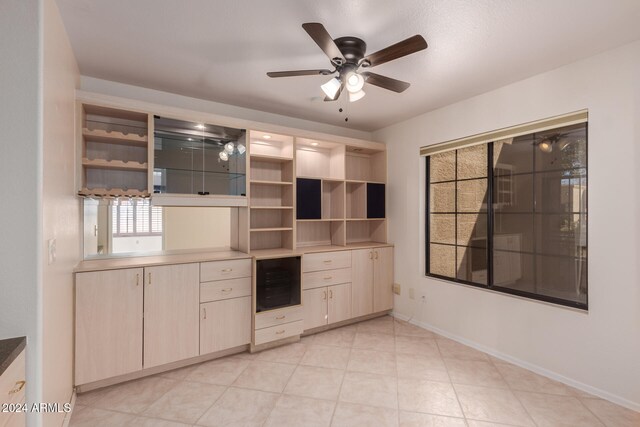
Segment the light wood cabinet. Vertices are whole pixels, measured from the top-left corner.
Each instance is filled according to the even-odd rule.
[[[388,310],[393,307],[393,296],[392,292],[393,278],[393,247],[380,247],[376,248],[352,250],[352,317],[357,317],[377,312]]]
[[[304,329],[307,330],[326,325],[350,319],[352,311],[351,306],[351,283],[344,283],[342,284],[317,288],[303,291],[304,323]]]
[[[251,341],[251,296],[235,298],[201,304],[200,312],[200,355],[227,349],[247,344]]]
[[[26,387],[25,356],[25,352],[23,349],[10,364],[6,368],[0,377],[0,403],[11,405],[21,405],[25,403]],[[0,427],[24,427],[26,422],[25,417],[25,412],[2,412],[0,409]]]
[[[373,249],[373,275],[374,279],[373,292],[373,306],[374,312],[389,310],[393,308],[393,266],[394,262],[393,257],[393,248],[389,247],[381,247]]]
[[[145,268],[144,317],[144,369],[192,357],[199,355],[199,263],[190,264],[170,265]]]
[[[81,273],[76,274],[76,296],[75,307],[76,311],[75,334],[75,384],[83,384],[133,372],[142,369],[143,335],[143,268],[138,268]]]

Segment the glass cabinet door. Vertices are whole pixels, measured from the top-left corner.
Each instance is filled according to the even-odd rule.
[[[212,195],[231,195],[244,196],[246,192],[246,131],[227,127],[156,117],[154,121],[154,193]]]

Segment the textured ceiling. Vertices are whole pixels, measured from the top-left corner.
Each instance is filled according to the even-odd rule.
[[[431,0],[322,0],[217,1],[207,0],[57,0],[82,74],[90,76],[194,97],[362,130],[371,131],[457,101],[557,67],[640,38],[640,1],[636,0]],[[352,104],[344,99],[331,103],[322,102],[320,85],[329,79],[325,75],[271,79],[264,74],[268,71],[329,68],[329,60],[300,26],[305,22],[322,22],[334,38],[350,35],[366,40],[369,54],[415,34],[422,34],[429,44],[428,50],[373,68],[374,72],[410,82],[412,87],[400,95],[372,86],[365,86],[366,98]]]

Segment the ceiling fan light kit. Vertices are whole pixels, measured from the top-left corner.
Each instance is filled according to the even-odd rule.
[[[349,36],[333,39],[321,23],[304,23],[302,27],[327,56],[335,69],[331,71],[326,69],[268,72],[267,75],[272,78],[314,75],[332,75],[337,72],[339,74],[320,87],[326,95],[324,101],[334,101],[340,98],[342,91],[346,86],[350,102],[354,102],[366,96],[363,90],[365,82],[400,94],[409,87],[409,83],[367,71],[359,72],[360,68],[367,69],[411,54],[425,49],[429,46],[421,35],[415,35],[395,44],[374,53],[366,56],[366,43],[359,38]]]

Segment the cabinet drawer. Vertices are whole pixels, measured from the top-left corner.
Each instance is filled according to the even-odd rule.
[[[309,272],[333,269],[346,268],[351,267],[351,251],[345,250],[347,251],[326,252],[322,253],[306,254],[303,256],[302,263],[302,272]]]
[[[351,268],[343,268],[337,269],[305,273],[303,275],[303,289],[311,289],[325,286],[329,286],[337,284],[348,283],[352,281],[351,276]]]
[[[250,296],[251,294],[251,280],[250,276],[245,278],[200,283],[200,303],[215,301],[239,297]]]
[[[255,329],[260,329],[296,321],[302,320],[303,316],[302,307],[300,306],[293,307],[276,310],[274,310],[258,313],[255,316]]]
[[[251,276],[251,259],[241,259],[239,260],[213,261],[200,263],[200,281],[205,282],[228,279],[247,277]]]
[[[298,320],[298,321],[261,329],[255,331],[255,337],[254,344],[258,345],[301,334],[303,330],[303,320]]]
[[[5,371],[0,378],[0,403],[17,404],[24,401],[25,397],[25,353],[23,350]]]

